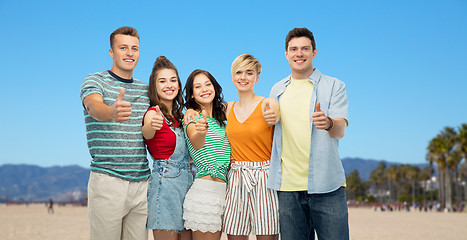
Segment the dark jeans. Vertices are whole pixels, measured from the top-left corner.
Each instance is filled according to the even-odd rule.
[[[337,190],[329,193],[321,194],[309,194],[305,191],[298,191],[294,192],[278,191],[279,207],[279,216],[281,236],[281,240],[309,240],[314,238],[316,232],[319,240],[349,240],[348,213],[345,190],[343,186]]]

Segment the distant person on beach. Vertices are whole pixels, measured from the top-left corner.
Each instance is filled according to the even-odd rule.
[[[152,173],[149,181],[148,198],[148,216],[147,229],[153,229],[154,240],[177,240],[180,234],[181,239],[191,239],[191,232],[184,229],[183,210],[183,203],[187,192],[193,181],[193,176],[190,170],[190,157],[186,143],[181,121],[183,117],[182,109],[183,105],[182,88],[177,69],[165,56],[159,56],[156,61],[149,79],[149,86],[148,91],[151,106],[145,113],[142,131],[148,150],[154,160]]]
[[[54,214],[53,204],[53,200],[50,198],[49,197],[48,209],[48,213],[50,213]]]
[[[278,191],[281,240],[297,240],[314,239],[315,231],[319,239],[337,239],[342,240],[349,239],[348,214],[345,192],[345,174],[338,152],[338,139],[344,138],[348,115],[348,103],[344,83],[335,78],[324,75],[317,69],[313,68],[313,60],[317,53],[316,46],[312,32],[305,28],[295,28],[288,33],[285,43],[285,55],[290,65],[291,75],[275,84],[271,90],[270,97],[278,99],[280,108],[280,121],[275,126],[269,174],[268,187]]]
[[[139,57],[139,36],[137,30],[131,27],[120,27],[110,35],[110,47],[109,54],[113,60],[113,64],[110,70],[87,75],[82,85],[80,97],[84,107],[84,114],[88,147],[92,158],[90,167],[91,171],[88,186],[88,212],[90,224],[90,239],[147,239],[148,235],[146,227],[147,215],[147,199],[148,181],[150,174],[145,146],[141,129],[141,125],[145,111],[149,108],[149,99],[146,84],[133,78],[133,70],[137,65]]]

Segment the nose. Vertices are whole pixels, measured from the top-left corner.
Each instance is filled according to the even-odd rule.
[[[247,77],[247,72],[243,72],[241,77],[243,78],[241,79],[246,79]]]
[[[128,48],[126,52],[127,55],[129,56],[133,56],[133,50],[130,48]]]
[[[172,87],[176,86],[177,82],[175,82],[169,81],[168,84],[169,87],[174,88]]]
[[[302,56],[303,52],[302,53],[302,49],[298,49],[297,54],[297,55]]]

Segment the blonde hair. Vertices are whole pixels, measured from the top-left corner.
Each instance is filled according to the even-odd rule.
[[[231,72],[232,76],[238,71],[255,70],[259,76],[260,72],[261,74],[262,69],[261,65],[258,60],[251,55],[249,54],[243,54],[239,56],[233,61],[231,68]]]

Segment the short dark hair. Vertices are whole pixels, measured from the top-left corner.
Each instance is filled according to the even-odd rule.
[[[215,95],[213,101],[213,107],[212,112],[213,116],[221,126],[225,126],[225,121],[227,120],[225,114],[226,103],[223,99],[222,89],[220,85],[216,80],[209,72],[204,70],[196,69],[189,76],[185,85],[184,91],[185,95],[185,107],[188,109],[201,110],[201,106],[197,103],[193,97],[193,83],[196,76],[200,74],[204,74],[210,80],[213,85],[215,91]]]
[[[183,108],[183,104],[182,87],[177,68],[175,67],[173,63],[168,60],[165,56],[159,56],[156,60],[152,71],[149,80],[148,93],[150,100],[150,105],[153,106],[159,105],[161,111],[166,118],[171,122],[177,121],[181,128],[181,123],[183,116],[182,110]],[[171,69],[175,72],[178,82],[179,91],[175,97],[172,102],[172,111],[170,114],[166,105],[161,101],[159,96],[157,93],[156,85],[157,75],[162,69]]]
[[[285,49],[287,52],[288,46],[288,45],[291,39],[301,37],[306,37],[310,39],[312,46],[312,50],[313,52],[316,48],[316,45],[313,34],[311,31],[306,28],[294,28],[287,34],[285,42]]]
[[[135,37],[139,40],[139,35],[136,29],[132,27],[126,26],[116,29],[110,36],[110,45],[112,49],[115,37],[118,34],[127,35]]]

